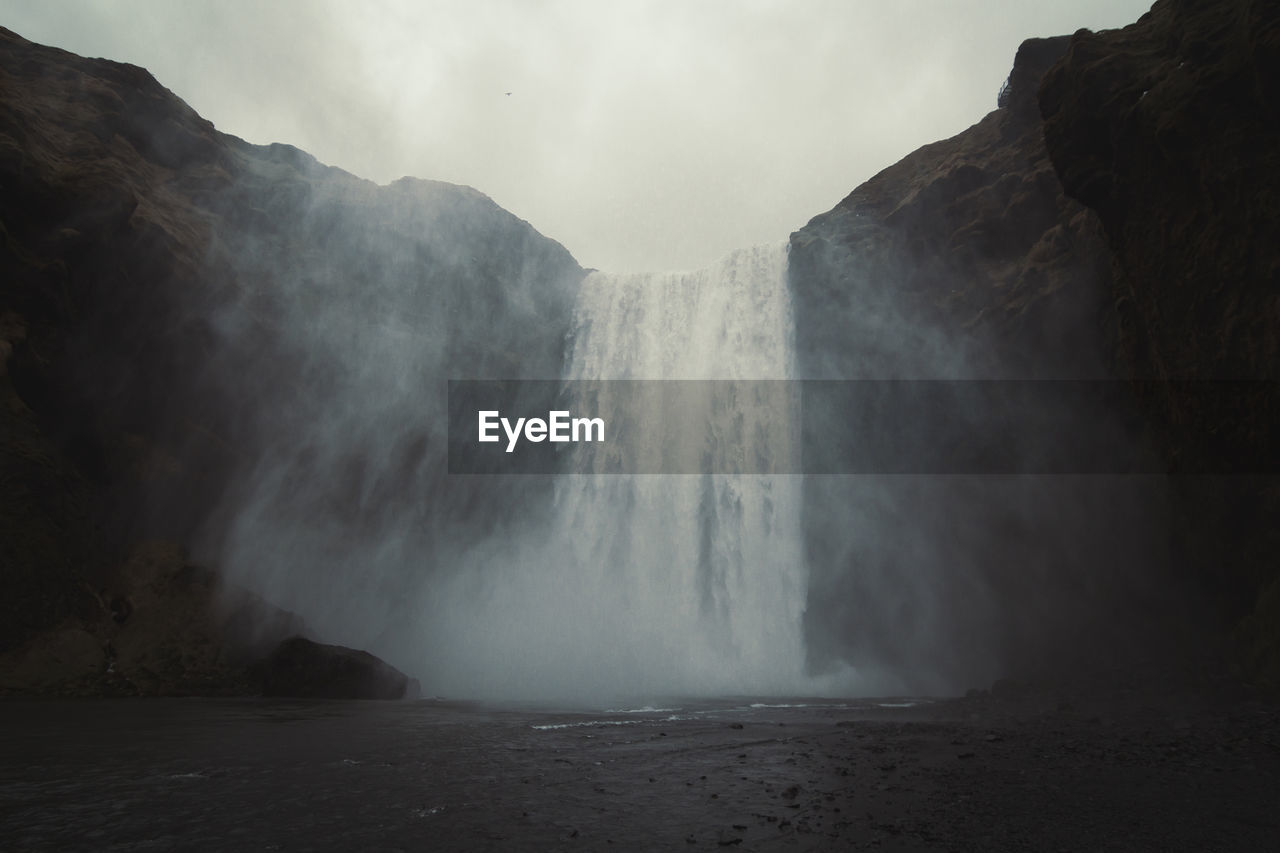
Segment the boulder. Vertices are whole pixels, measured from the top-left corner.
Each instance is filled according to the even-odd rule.
[[[265,696],[341,699],[400,699],[406,697],[410,684],[406,675],[370,653],[341,646],[317,643],[300,636],[294,636],[281,642],[261,667],[262,691]]]

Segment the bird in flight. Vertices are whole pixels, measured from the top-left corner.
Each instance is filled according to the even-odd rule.
[[[504,93],[506,94],[504,95],[509,96],[513,93],[509,91],[507,92]]]

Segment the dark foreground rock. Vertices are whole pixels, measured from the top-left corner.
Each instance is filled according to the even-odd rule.
[[[262,689],[264,696],[344,699],[399,699],[407,697],[410,681],[406,675],[367,652],[334,645],[320,644],[302,637],[291,637],[281,642],[261,666]]]

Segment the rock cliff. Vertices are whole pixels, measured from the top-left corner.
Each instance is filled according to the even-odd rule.
[[[1154,438],[1172,472],[1230,469],[1247,473],[1231,477],[1179,476],[1174,479],[1171,573],[1193,580],[1222,621],[1236,625],[1244,647],[1243,670],[1250,675],[1280,685],[1280,578],[1275,557],[1280,551],[1280,485],[1273,460],[1280,443],[1280,402],[1272,384],[1261,394],[1207,395],[1194,390],[1241,380],[1274,382],[1280,378],[1280,51],[1280,9],[1273,2],[1160,0],[1137,23],[1117,31],[1075,33],[1063,58],[1046,76],[1039,96],[1048,150],[1067,193],[1097,212],[1114,257],[1108,300],[1115,370],[1124,378],[1152,380],[1136,386]]]
[[[1065,378],[1106,376],[1097,322],[1109,276],[1110,258],[1097,217],[1063,192],[1044,144],[1036,97],[1039,76],[1066,50],[1067,38],[1029,40],[1020,47],[999,107],[961,135],[923,147],[858,187],[835,207],[792,235],[790,262],[796,305],[801,372],[808,378],[898,377],[909,378]]]
[[[959,395],[970,380],[1103,380],[1113,375],[1107,350],[1111,255],[1098,216],[1065,193],[1046,149],[1037,98],[1040,79],[1068,48],[1068,37],[1025,41],[994,111],[958,136],[922,147],[857,188],[831,211],[815,218],[791,238],[790,272],[795,304],[800,375],[812,379],[913,379],[954,381]],[[1082,664],[1110,644],[1144,652],[1156,628],[1147,618],[1116,619],[1115,612],[1150,594],[1158,489],[1116,477],[992,477],[977,469],[968,476],[875,476],[810,478],[805,485],[805,540],[810,567],[809,647],[818,667],[836,658],[883,677],[888,687],[911,692],[950,692],[1006,674]],[[869,429],[889,434],[912,428],[937,447],[954,440],[947,425],[922,411],[919,423],[902,424],[894,411],[874,414]],[[1045,420],[1059,435],[1111,426],[1115,413],[1058,407]],[[819,411],[822,401],[805,409],[805,419],[828,418],[833,430],[855,413]],[[840,472],[842,459],[830,459],[824,468]]]
[[[1074,412],[1055,428],[1073,431],[1109,421],[1128,424],[1127,438],[1158,457],[1167,477],[1027,479],[1019,487],[980,477],[907,483],[900,478],[820,479],[806,486],[806,535],[812,569],[811,648],[858,665],[965,674],[976,682],[998,670],[1027,672],[1161,654],[1202,655],[1233,633],[1238,671],[1262,682],[1280,676],[1280,595],[1275,573],[1277,492],[1275,465],[1277,409],[1274,381],[1280,312],[1277,248],[1277,11],[1273,4],[1231,0],[1202,4],[1161,0],[1138,23],[1120,30],[1029,41],[1021,46],[996,111],[954,138],[924,147],[870,180],[791,237],[800,370],[819,378],[1092,378],[1122,382],[1130,391],[1120,410]]]
[[[219,132],[140,68],[39,46],[0,28],[0,477],[0,556],[6,591],[0,609],[0,650],[18,649],[41,631],[96,624],[105,616],[102,603],[127,585],[128,556],[140,541],[216,542],[227,524],[219,510],[271,459],[293,477],[280,492],[311,518],[371,518],[397,493],[396,476],[429,480],[443,471],[443,380],[450,377],[557,377],[574,287],[583,272],[564,249],[471,188],[408,179],[377,187],[285,145],[256,146]],[[326,399],[366,385],[369,399],[403,399],[414,420],[395,434],[366,436],[367,455],[328,460],[311,445],[306,426],[319,420]],[[368,378],[365,365],[407,354],[400,385],[383,388]],[[326,480],[320,506],[302,485],[310,478]],[[394,353],[377,350],[391,338],[405,343]]]

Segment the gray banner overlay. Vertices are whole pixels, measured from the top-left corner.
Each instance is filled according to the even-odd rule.
[[[1214,444],[1212,468],[1188,458],[1173,474],[1280,474],[1280,436],[1276,429],[1280,382],[1218,381],[1168,383],[1056,380],[758,380],[661,380],[519,381],[455,380],[448,383],[450,474],[565,473],[660,474],[1156,474],[1170,471],[1149,440],[1140,402],[1173,393],[1183,406],[1218,413],[1223,428],[1205,440]],[[1244,412],[1268,413],[1268,437],[1235,435],[1232,426]]]

